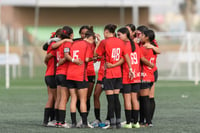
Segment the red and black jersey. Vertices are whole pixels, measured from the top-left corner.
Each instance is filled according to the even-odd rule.
[[[53,55],[53,57],[49,59],[47,66],[47,67],[46,71],[45,76],[54,76],[55,75],[56,67],[56,62],[55,55],[56,57],[56,52],[53,48],[52,50],[52,45],[56,42],[52,42],[49,46],[47,50],[47,54],[49,54],[49,53]]]
[[[121,58],[122,58],[124,50],[124,42],[118,38],[114,37],[110,37],[110,38],[105,39],[101,41],[98,48],[97,47],[96,53],[100,56],[104,56],[105,54],[105,58],[106,62],[112,63],[113,64],[117,63],[120,59]],[[118,67],[110,68],[106,69],[106,73],[105,77],[109,79],[116,78],[121,78],[122,76],[121,70],[121,66],[116,66]]]
[[[130,58],[132,69],[135,74],[135,77],[131,80],[129,77],[129,69],[128,65],[126,61],[123,64],[123,76],[122,83],[125,84],[136,83],[140,83],[141,81],[141,69],[140,58],[143,57],[142,52],[141,54],[140,48],[137,43],[136,45],[135,43],[135,50],[133,53],[132,50],[130,41],[129,41],[125,43],[125,47],[124,54],[128,54]]]
[[[71,55],[73,59],[81,59],[84,63],[81,65],[76,65],[75,63],[71,62],[69,62],[69,64],[67,72],[67,80],[84,81],[88,81],[87,76],[87,71],[86,73],[87,63],[85,61],[86,58],[93,58],[93,53],[90,46],[92,44],[90,44],[84,40],[80,41],[78,41],[74,42],[70,50],[70,55]]]
[[[69,52],[70,49],[72,44],[69,42],[65,42],[58,47],[60,48],[57,48],[56,53],[56,57],[58,63],[59,61],[59,60],[64,58],[64,54],[65,52]],[[63,64],[58,66],[56,70],[56,75],[61,75],[59,74],[66,75],[67,70],[69,62],[68,61]]]

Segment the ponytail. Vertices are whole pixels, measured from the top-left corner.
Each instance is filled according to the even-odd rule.
[[[129,30],[125,27],[121,28],[117,31],[120,32],[123,34],[126,34],[128,39],[129,39],[131,44],[132,52],[134,52],[136,48],[135,49],[135,44],[132,39],[131,39]]]

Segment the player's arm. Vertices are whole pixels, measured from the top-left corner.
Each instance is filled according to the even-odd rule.
[[[143,63],[151,68],[155,67],[154,66],[154,64],[148,61],[145,57],[141,57],[140,59],[142,63]]]
[[[53,56],[51,53],[49,53],[45,56],[44,62],[47,66],[48,62]]]
[[[146,47],[148,49],[152,49],[156,54],[160,54],[161,52],[159,48],[160,47],[157,47],[149,43],[145,44],[144,47]]]
[[[107,62],[106,61],[106,66],[107,68],[111,68],[119,66],[124,63],[124,58],[120,58],[120,60],[114,64]]]
[[[68,53],[64,53],[64,58],[68,61],[69,61],[78,65],[82,65],[83,63],[84,62],[80,59],[73,59],[69,53],[68,51]]]
[[[100,35],[99,34],[95,34],[95,35],[97,39],[96,46],[94,50],[94,55],[93,56],[97,59],[99,57],[96,51],[97,51],[97,50],[100,45],[101,39],[100,40]]]
[[[57,42],[52,45],[52,49],[54,49],[58,48],[61,44],[65,42],[69,42],[73,43],[73,40],[71,39],[64,39],[62,40],[61,40]]]
[[[128,54],[125,54],[124,56],[128,65],[129,69],[129,78],[132,80],[135,76],[135,74],[132,69],[130,58]]]

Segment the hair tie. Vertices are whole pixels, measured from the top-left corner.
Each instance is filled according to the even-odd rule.
[[[52,32],[51,35],[52,33],[51,38],[55,37],[56,33],[57,32]]]
[[[64,32],[62,33],[67,34],[67,31],[65,30],[62,31]]]

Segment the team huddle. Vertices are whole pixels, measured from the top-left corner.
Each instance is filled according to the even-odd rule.
[[[45,77],[45,81],[48,89],[48,100],[45,107],[43,125],[48,126],[70,128],[93,128],[100,127],[104,129],[121,128],[129,128],[152,127],[152,123],[155,107],[154,95],[155,85],[158,76],[156,64],[157,54],[161,54],[159,48],[155,40],[155,36],[154,31],[149,29],[145,26],[140,26],[136,28],[133,24],[128,24],[120,28],[116,31],[117,26],[113,24],[109,24],[104,27],[104,39],[101,40],[100,34],[94,33],[92,26],[83,25],[79,30],[80,38],[74,39],[73,29],[69,26],[65,26],[52,33],[51,37],[43,46],[43,50],[47,51],[44,62],[47,66]],[[105,91],[107,102],[107,116],[104,122],[101,120],[100,111],[100,96],[103,91]],[[89,123],[87,119],[90,109],[90,99],[93,93],[95,121]],[[126,121],[121,123],[121,105],[119,97],[119,93],[122,93],[124,100],[125,117]],[[71,97],[70,105],[71,124],[65,122],[66,110],[66,105],[69,100]],[[93,63],[100,62],[100,66],[97,74],[96,75]],[[81,117],[81,121],[77,122],[76,117],[76,111],[77,109]]]

